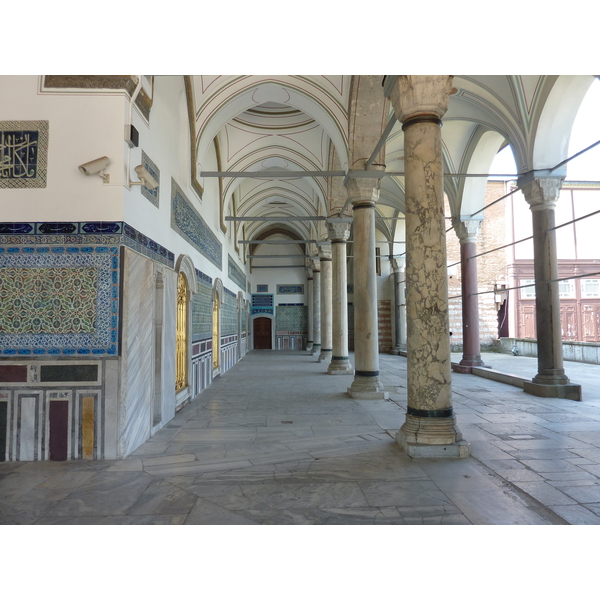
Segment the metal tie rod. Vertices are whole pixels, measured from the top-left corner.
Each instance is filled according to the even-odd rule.
[[[319,177],[345,177],[347,172],[341,171],[266,171],[244,171],[240,172],[234,171],[230,172],[222,171],[217,171],[213,172],[205,171],[201,172],[200,177],[223,177],[236,178],[240,177],[247,178],[286,178]]]
[[[246,257],[251,259],[258,258],[304,258],[312,256],[310,255],[305,254],[283,255],[255,255],[247,254]]]
[[[328,217],[320,216],[308,216],[304,217],[298,216],[285,216],[275,217],[271,216],[257,217],[234,217],[226,216],[224,221],[232,221],[236,222],[245,221],[252,221],[250,222],[259,221],[275,221],[273,222],[282,221],[325,221]]]
[[[283,244],[289,244],[312,243],[317,243],[317,240],[238,240],[238,244],[274,244],[278,245]]]

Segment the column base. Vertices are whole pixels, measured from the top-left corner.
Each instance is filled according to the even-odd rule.
[[[332,350],[328,349],[322,349],[318,359],[318,363],[331,360],[332,356]]]
[[[313,346],[311,352],[312,355],[316,354],[320,354],[321,350],[321,344],[313,344]]]
[[[306,350],[307,352],[311,352],[313,347],[313,343],[312,341],[308,341],[306,346]]]
[[[407,441],[404,434],[399,430],[396,436],[396,441],[410,458],[466,458],[470,457],[471,451],[470,444],[464,440],[459,441],[451,444],[440,445],[434,444],[419,444]]]
[[[563,398],[578,401],[582,401],[582,389],[580,385],[574,384],[545,384],[536,382],[534,377],[534,381],[523,381],[523,390],[527,393],[540,397],[553,398]]]
[[[347,391],[351,398],[368,400],[373,399],[389,399],[389,392],[385,390],[378,377],[367,377],[355,375],[354,381]]]
[[[389,354],[394,355],[399,355],[401,352],[401,348],[393,348],[389,353]]]
[[[563,369],[549,369],[545,372],[541,371],[532,379],[533,384],[534,383],[545,385],[568,385],[570,382],[568,378],[565,374]]]
[[[407,413],[405,421],[396,436],[396,440],[403,446],[407,444],[417,445],[438,446],[446,446],[454,444],[462,440],[462,435],[456,424],[456,418],[454,415],[441,417],[414,416]]]
[[[463,355],[462,360],[458,363],[460,366],[473,367],[485,367],[484,363],[480,355]]]
[[[335,375],[354,375],[354,370],[352,366],[349,362],[348,357],[333,357],[327,371],[328,374]]]

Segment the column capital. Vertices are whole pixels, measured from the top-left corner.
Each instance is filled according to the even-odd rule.
[[[375,205],[379,199],[380,187],[380,179],[354,178],[350,178],[346,183],[346,185],[350,202],[353,206],[358,203],[363,203]]]
[[[352,219],[346,218],[327,218],[328,237],[333,242],[346,242],[349,238]]]
[[[391,262],[393,271],[398,272],[404,269],[405,267],[405,257],[403,256],[404,257],[399,257],[393,258]]]
[[[456,234],[459,239],[461,244],[476,242],[479,233],[481,229],[482,221],[481,219],[468,219],[462,220],[458,217],[453,217],[452,220],[453,227]]]
[[[562,178],[529,178],[523,177],[518,179],[517,183],[521,190],[532,211],[549,209],[554,208],[559,196],[562,185]]]
[[[332,256],[331,243],[329,242],[320,242],[318,251],[319,261],[327,260],[331,260]]]
[[[310,264],[310,269],[313,271],[313,277],[315,273],[320,273],[320,260],[318,256],[313,256],[315,257],[310,257],[308,260]]]
[[[389,94],[389,98],[394,110],[395,117],[404,124],[419,117],[432,117],[440,122],[447,109],[449,96],[457,92],[452,86],[454,76],[442,75],[403,75],[396,77]]]

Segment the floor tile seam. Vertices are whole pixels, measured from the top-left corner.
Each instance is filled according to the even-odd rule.
[[[531,509],[540,517],[550,522],[550,524],[569,524],[569,522],[534,497],[518,485],[520,482],[513,482],[507,479],[486,465],[479,459],[475,456],[471,457],[488,473],[501,480],[505,489],[507,488],[515,494],[520,500],[524,501],[524,509]],[[523,464],[523,467],[528,470],[533,474],[538,475],[534,470]]]

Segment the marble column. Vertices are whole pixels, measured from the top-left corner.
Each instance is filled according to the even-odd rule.
[[[319,246],[319,257],[321,269],[321,351],[317,362],[327,361],[331,360],[332,352],[332,267],[331,244],[323,242]]]
[[[462,322],[463,346],[463,357],[455,371],[469,374],[472,366],[484,366],[481,358],[479,320],[477,261],[475,257],[477,253],[476,243],[482,220],[462,220],[453,217],[454,230],[460,241],[461,269]]]
[[[313,345],[313,273],[311,268],[307,268],[307,284],[306,295],[308,311],[308,338],[307,342],[306,351],[311,352]]]
[[[313,276],[313,344],[311,354],[319,356],[321,351],[321,283],[320,262],[317,256],[311,259]]]
[[[354,322],[355,372],[354,380],[348,392],[353,399],[386,399],[390,396],[379,379],[378,322],[375,247],[375,205],[379,196],[380,180],[383,176],[385,166],[361,172],[351,172],[346,185],[353,210],[354,300]]]
[[[346,243],[349,237],[351,222],[351,218],[329,218],[328,223],[328,236],[331,241],[332,248],[332,358],[327,372],[333,375],[354,374],[354,369],[349,362],[348,349],[348,313],[347,290],[347,248]]]
[[[411,457],[467,457],[471,446],[462,440],[452,406],[451,367],[449,333],[447,272],[444,210],[441,129],[441,120],[447,109],[449,97],[452,92],[452,76],[398,76],[395,81],[391,96],[396,118],[403,123],[405,180],[407,260],[406,269],[407,291],[407,375],[408,391],[406,420],[395,439]]]
[[[390,353],[396,355],[406,351],[406,322],[405,299],[405,274],[404,270],[405,262],[404,257],[392,259],[392,265],[394,281],[395,313],[394,312],[395,322],[395,346]]]
[[[558,178],[537,178],[527,175],[519,178],[518,183],[532,212],[534,258],[536,321],[538,360],[538,373],[531,382],[524,382],[524,390],[535,395],[549,397],[560,397],[581,400],[581,386],[570,384],[564,370],[562,346],[562,338],[558,284],[558,270],[555,228],[555,205],[560,193],[562,180]]]

